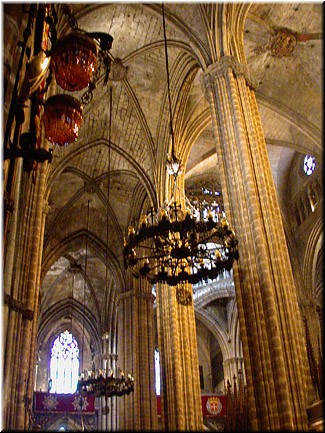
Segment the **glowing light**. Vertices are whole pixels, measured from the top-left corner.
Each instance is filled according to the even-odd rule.
[[[306,175],[310,176],[314,171],[316,167],[316,162],[314,157],[310,155],[306,155],[304,159],[304,171]]]

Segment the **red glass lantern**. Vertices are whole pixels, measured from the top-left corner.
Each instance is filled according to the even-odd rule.
[[[69,95],[59,94],[51,97],[45,102],[44,111],[42,118],[45,130],[45,135],[48,140],[53,143],[61,146],[66,145],[77,140],[79,129],[82,123],[82,108],[78,100]]]
[[[57,83],[62,89],[72,92],[80,90],[84,88],[88,85],[92,78],[93,73],[97,67],[97,46],[93,39],[86,35],[79,32],[73,32],[58,40],[54,46],[51,58],[50,68],[55,75]]]

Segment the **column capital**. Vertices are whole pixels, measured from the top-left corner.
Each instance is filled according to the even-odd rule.
[[[14,298],[10,295],[8,294],[4,294],[4,304],[8,305],[9,309],[10,310],[15,311],[18,313],[22,315],[23,319],[28,319],[26,320],[32,321],[34,318],[34,311],[28,308],[27,307],[25,303]]]
[[[154,295],[150,292],[134,290],[133,288],[122,293],[117,296],[117,304],[122,300],[128,299],[129,298],[134,297],[138,299],[145,299],[151,301],[153,304],[155,300],[155,299]]]
[[[153,294],[149,292],[144,292],[140,291],[136,293],[136,297],[139,299],[140,298],[148,300],[153,303],[154,303],[155,299],[154,295]]]
[[[220,77],[224,77],[230,68],[236,76],[243,75],[247,83],[252,89],[256,90],[258,86],[256,81],[251,78],[247,65],[238,61],[235,57],[231,56],[222,56],[219,61],[212,64],[207,67],[203,72],[201,76],[201,82],[203,90],[207,99],[208,99],[208,94],[215,85],[216,80]]]
[[[46,216],[47,215],[51,208],[51,207],[46,200],[45,202],[44,200],[43,207],[43,212]]]
[[[243,361],[243,357],[232,357],[225,359],[223,362],[224,367],[227,367],[229,365],[235,364],[235,365],[239,363],[241,368]]]
[[[135,293],[134,289],[127,289],[129,290],[125,290],[125,291],[118,294],[116,300],[116,304],[118,305],[120,301],[133,297],[135,294]]]

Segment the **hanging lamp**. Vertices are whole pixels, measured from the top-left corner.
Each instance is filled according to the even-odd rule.
[[[57,84],[63,89],[70,92],[78,91],[88,86],[88,85],[92,79],[94,71],[97,67],[97,58],[98,52],[96,44],[94,40],[86,34],[79,31],[74,31],[60,39],[56,42],[52,51],[50,67],[55,76]]]
[[[152,208],[143,216],[139,222],[129,226],[127,235],[124,242],[123,254],[125,267],[129,269],[135,278],[145,278],[152,284],[165,283],[171,286],[176,286],[176,296],[179,303],[189,305],[192,301],[192,297],[188,290],[184,288],[183,283],[195,284],[201,281],[213,280],[225,270],[231,271],[234,261],[238,259],[238,242],[232,229],[222,213],[215,213],[209,212],[207,216],[198,209],[194,207],[177,186],[177,178],[183,169],[180,158],[176,156],[172,121],[173,117],[171,105],[168,60],[164,5],[162,5],[166,63],[167,84],[170,121],[170,129],[172,148],[171,154],[167,156],[166,168],[169,175],[174,177],[174,187],[171,199],[167,201],[157,210]]]
[[[71,5],[61,5],[62,13],[68,17],[68,21],[72,29],[70,33],[58,39],[56,37],[57,31],[54,24],[58,21],[57,13],[52,9],[52,16],[47,18],[51,24],[50,28],[52,49],[45,53],[50,56],[50,73],[41,94],[46,94],[54,74],[57,83],[64,91],[71,92],[79,91],[87,87],[86,91],[80,98],[81,102],[67,94],[57,94],[47,99],[44,105],[44,113],[42,119],[45,129],[45,137],[54,144],[64,146],[77,140],[80,127],[82,123],[82,108],[93,99],[93,92],[99,79],[100,70],[104,65],[105,75],[103,81],[106,85],[110,67],[110,60],[109,51],[112,45],[113,39],[109,34],[101,32],[88,33],[78,27],[77,21],[73,14]]]
[[[103,83],[107,85],[107,78],[109,73],[111,60],[109,53],[113,42],[113,38],[110,34],[102,32],[87,32],[79,28],[78,23],[72,11],[72,6],[63,4],[61,7],[63,13],[67,18],[72,31],[58,39],[56,39],[57,30],[52,26],[53,44],[52,50],[47,53],[51,56],[50,69],[55,76],[57,84],[64,90],[71,92],[76,92],[88,87],[84,98],[88,103],[92,98],[92,92],[96,86],[102,66],[104,67],[105,75]],[[53,10],[54,17],[51,17],[51,22],[57,22],[58,18]]]
[[[81,126],[83,120],[82,113],[82,107],[78,100],[69,95],[63,94],[57,94],[47,99],[44,106],[44,113],[42,117],[42,121],[45,129],[45,136],[51,143],[63,146],[73,142],[77,140],[80,126]]]

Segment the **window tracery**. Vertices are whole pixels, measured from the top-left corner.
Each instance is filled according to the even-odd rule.
[[[59,335],[54,341],[51,349],[49,391],[51,393],[61,393],[66,394],[75,392],[77,388],[79,369],[79,350],[77,341],[70,332],[66,330]]]

